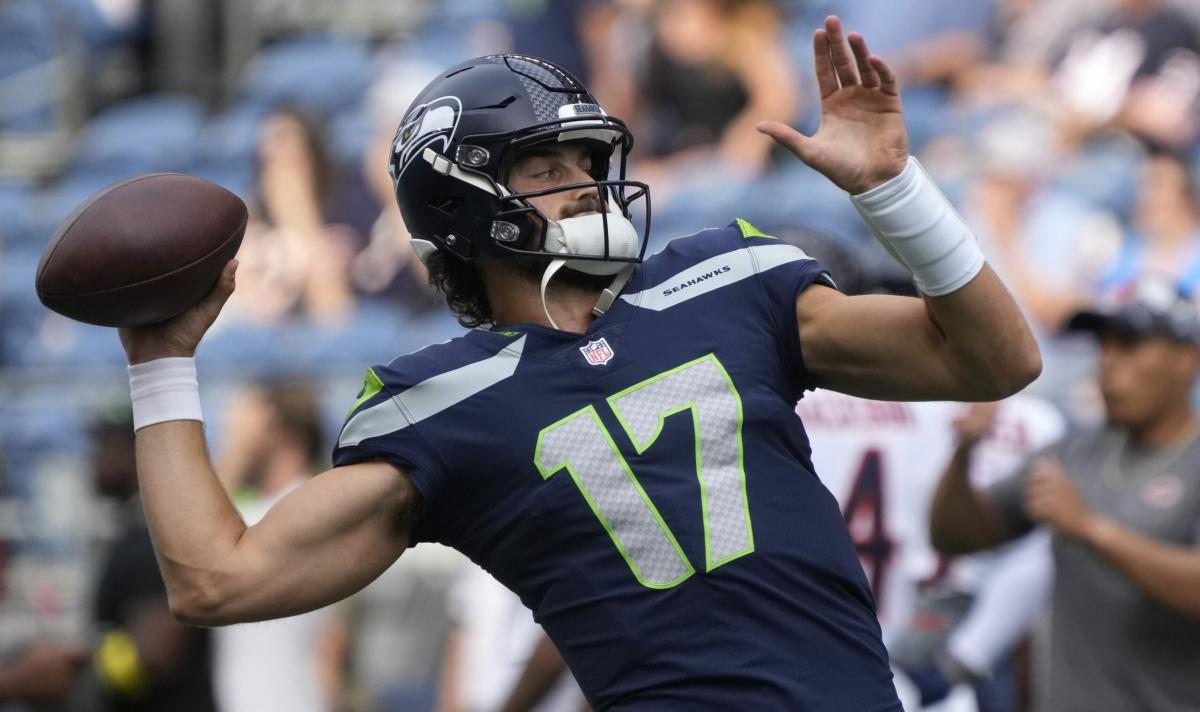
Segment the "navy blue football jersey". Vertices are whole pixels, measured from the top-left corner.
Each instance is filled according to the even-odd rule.
[[[529,324],[480,329],[371,369],[334,452],[336,466],[382,457],[406,470],[425,499],[413,539],[447,544],[462,552],[519,595],[556,644],[592,705],[599,710],[842,710],[864,712],[899,710],[869,588],[835,500],[812,471],[809,443],[793,406],[810,384],[803,364],[793,304],[802,289],[829,279],[822,267],[799,250],[739,223],[676,240],[639,265],[613,306],[581,335]]]

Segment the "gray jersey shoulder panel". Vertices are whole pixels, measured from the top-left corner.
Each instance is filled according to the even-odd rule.
[[[523,335],[493,356],[431,377],[384,401],[358,412],[346,423],[338,442],[339,447],[355,446],[367,439],[397,431],[426,419],[512,376],[520,361],[527,337]]]
[[[744,249],[736,249],[706,259],[675,274],[656,285],[636,293],[622,295],[621,299],[635,306],[656,311],[661,311],[702,295],[739,282],[756,274],[760,274],[788,263],[812,259],[798,248],[789,244],[753,245]]]

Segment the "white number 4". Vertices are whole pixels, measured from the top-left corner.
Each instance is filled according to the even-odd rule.
[[[650,448],[657,439],[668,416],[687,411],[691,412],[694,434],[694,465],[699,486],[704,528],[706,572],[754,551],[753,535],[746,492],[741,430],[743,421],[740,397],[725,369],[713,353],[659,374],[606,399],[639,454]],[[533,460],[544,479],[566,469],[640,584],[658,589],[674,587],[694,574],[694,569],[600,419],[595,407],[590,405],[545,428],[540,432]]]

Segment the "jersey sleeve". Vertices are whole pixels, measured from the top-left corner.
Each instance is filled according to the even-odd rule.
[[[812,381],[804,365],[796,313],[796,300],[803,291],[814,284],[837,288],[825,266],[799,248],[784,241],[763,234],[747,222],[739,219],[736,223],[740,229],[743,245],[749,252],[765,297],[765,305],[785,363],[796,365],[798,391],[813,389]]]
[[[448,478],[447,469],[429,445],[390,387],[379,374],[386,373],[383,367],[377,366],[367,370],[363,386],[342,428],[332,456],[333,466],[339,467],[380,459],[391,463],[406,473],[422,496],[423,506],[413,532],[413,542],[436,541],[437,537],[441,495]]]

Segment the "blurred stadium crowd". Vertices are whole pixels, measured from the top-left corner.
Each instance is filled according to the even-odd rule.
[[[328,444],[357,389],[362,368],[456,334],[460,329],[424,280],[391,194],[385,161],[398,120],[415,93],[441,69],[467,57],[509,49],[547,57],[575,71],[614,115],[628,119],[638,140],[631,178],[650,182],[654,199],[652,252],[667,240],[742,217],[770,233],[796,224],[818,229],[856,257],[869,282],[883,284],[897,277],[841,191],[754,131],[756,121],[772,117],[814,131],[820,118],[811,68],[811,30],[834,11],[899,70],[913,148],[983,242],[985,252],[1028,312],[1043,347],[1046,371],[1032,389],[1076,424],[1098,420],[1091,341],[1061,334],[1061,322],[1073,311],[1145,272],[1160,272],[1192,289],[1200,280],[1200,3],[1186,0],[430,0],[0,0],[0,662],[47,643],[78,649],[71,665],[93,666],[78,655],[119,656],[122,643],[110,631],[143,624],[162,645],[148,675],[217,677],[243,698],[216,696],[224,710],[431,710],[438,704],[442,655],[457,605],[448,590],[463,568],[457,555],[429,546],[414,550],[362,594],[266,641],[236,632],[198,641],[132,609],[147,588],[131,522],[124,358],[113,331],[78,324],[43,309],[33,291],[33,277],[42,248],[60,220],[97,189],[135,174],[175,170],[211,179],[240,194],[251,208],[235,296],[201,350],[199,362],[216,468],[252,520],[304,476],[328,467]],[[253,687],[291,669],[312,671],[295,691],[309,706],[255,707]],[[66,700],[39,702],[46,709],[89,709],[96,692],[76,680]],[[440,710],[487,710],[486,702],[445,700]]]

